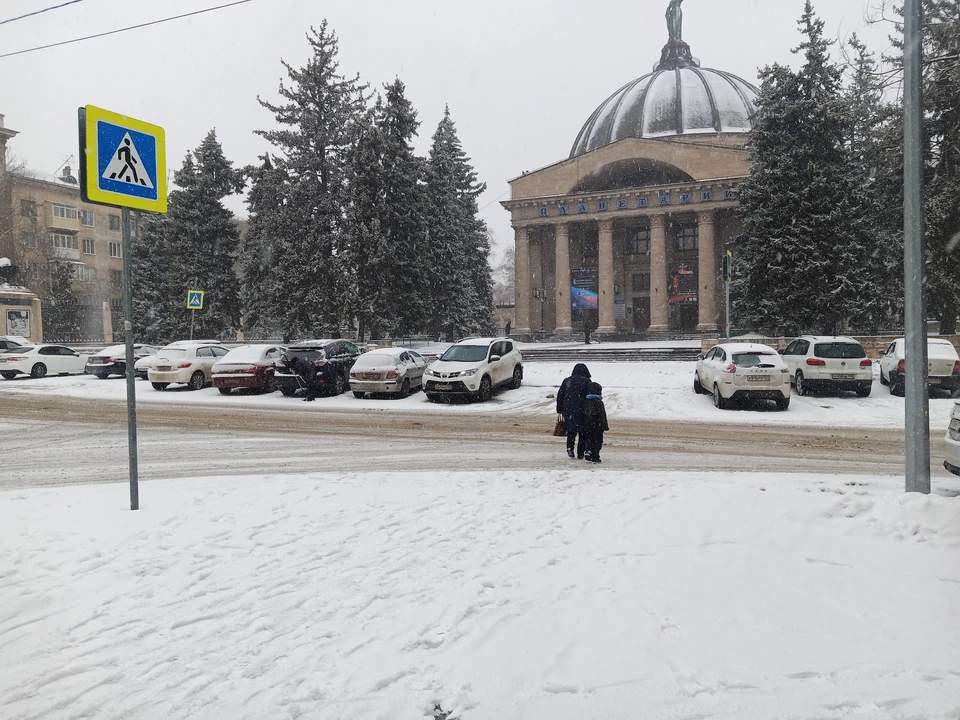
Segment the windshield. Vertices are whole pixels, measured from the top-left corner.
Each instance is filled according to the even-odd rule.
[[[257,362],[263,359],[265,347],[252,346],[243,346],[232,349],[222,358],[218,361],[221,363]]]
[[[30,346],[20,346],[20,347],[4,349],[0,349],[0,353],[15,354],[19,354],[29,352],[33,350],[34,348]]]
[[[113,345],[115,346],[110,346],[96,353],[96,355],[101,355],[106,356],[110,355],[123,354],[125,353],[125,345]]]
[[[773,353],[758,351],[753,352],[739,353],[732,354],[733,363],[742,367],[756,367],[765,364],[775,364],[775,360],[778,356]]]
[[[186,355],[186,349],[170,348],[172,349],[166,349],[162,351],[158,355],[159,358],[173,359],[185,357]]]
[[[487,346],[475,345],[453,345],[441,356],[440,360],[451,362],[480,362],[486,359],[487,351]]]
[[[814,353],[816,357],[828,359],[859,359],[867,357],[865,351],[859,344],[838,342],[830,343],[817,343],[814,349]]]
[[[369,353],[360,356],[354,365],[361,367],[367,367],[392,365],[396,365],[397,359],[391,355],[383,353]]]

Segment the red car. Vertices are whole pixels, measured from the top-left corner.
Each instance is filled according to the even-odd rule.
[[[267,392],[271,392],[276,389],[274,374],[276,364],[280,359],[285,350],[284,346],[264,344],[251,344],[233,348],[221,359],[215,363],[212,369],[213,384],[221,394],[227,395],[235,388],[252,388]]]

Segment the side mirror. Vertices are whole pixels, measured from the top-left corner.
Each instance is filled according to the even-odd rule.
[[[491,355],[490,361],[491,363],[498,362],[501,360],[501,356],[497,355],[493,355],[492,357]]]
[[[697,356],[697,360],[700,361],[704,359],[704,354],[700,354]]]
[[[783,349],[779,349],[778,352],[779,355],[783,355],[785,354],[785,350]]]
[[[877,353],[881,356],[886,356],[887,352],[886,350],[881,350]]]

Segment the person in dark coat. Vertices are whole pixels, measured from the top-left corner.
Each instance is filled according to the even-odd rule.
[[[603,433],[609,430],[602,394],[602,386],[592,381],[589,386],[589,392],[585,398],[581,433],[585,447],[584,459],[590,462],[601,463],[600,453],[603,443]]]
[[[585,447],[581,429],[584,403],[588,392],[591,376],[586,364],[578,363],[574,368],[572,374],[562,382],[557,397],[557,413],[563,415],[567,433],[567,452],[570,457],[574,457],[574,447],[576,442],[576,457],[584,459]]]

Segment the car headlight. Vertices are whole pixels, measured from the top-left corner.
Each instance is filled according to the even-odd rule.
[[[470,377],[476,374],[478,370],[479,369],[469,369],[471,370],[466,370],[462,372],[462,375],[466,377]]]
[[[433,377],[437,376],[437,372],[436,374],[432,369],[427,368],[424,373],[424,374],[428,376]]]

